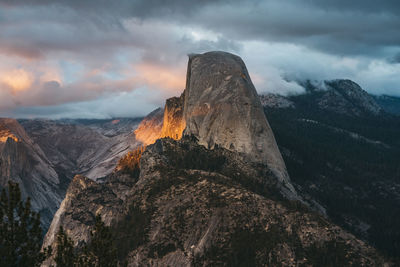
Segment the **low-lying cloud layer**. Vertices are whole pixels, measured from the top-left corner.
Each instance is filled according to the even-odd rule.
[[[0,0],[0,116],[27,117],[91,117],[140,116],[163,104],[164,98],[181,93],[185,84],[187,54],[218,50],[233,52],[242,57],[259,92],[272,92],[284,94],[299,93],[304,90],[294,81],[306,79],[316,80],[346,78],[354,80],[370,93],[400,95],[400,5],[397,1],[343,0],[243,1],[189,1],[185,0],[157,1],[58,0],[18,1]]]

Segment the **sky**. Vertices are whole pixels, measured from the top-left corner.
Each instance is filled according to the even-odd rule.
[[[288,1],[278,0],[204,0],[200,1],[180,0],[121,0],[117,1],[101,0],[0,0],[0,116],[23,118],[101,118],[142,116],[163,105],[166,98],[180,95],[185,85],[188,54],[219,50],[227,51],[241,56],[259,93],[299,94],[305,90],[296,82],[306,80],[352,79],[372,94],[400,95],[400,2],[396,0],[292,0]]]

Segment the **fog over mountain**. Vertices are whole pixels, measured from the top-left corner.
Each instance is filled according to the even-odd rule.
[[[395,1],[315,1],[239,1],[231,0],[209,1],[117,1],[46,1],[13,1],[1,0],[0,5],[0,117],[42,117],[61,118],[70,117],[105,118],[123,116],[141,116],[162,105],[165,98],[178,95],[185,86],[184,82],[187,53],[200,53],[211,50],[222,50],[240,54],[247,64],[251,76],[259,93],[270,92],[285,94],[298,93],[305,90],[294,81],[309,79],[318,80],[351,79],[373,94],[400,95],[400,36],[398,29],[400,25],[399,4]]]

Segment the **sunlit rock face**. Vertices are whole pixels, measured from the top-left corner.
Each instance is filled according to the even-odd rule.
[[[136,140],[141,141],[144,145],[148,145],[153,143],[158,139],[160,138],[163,125],[164,112],[162,108],[158,108],[146,116],[142,121],[138,127],[134,132]]]
[[[12,139],[16,142],[20,141],[20,139],[28,139],[28,137],[24,130],[15,119],[5,118],[0,118],[0,143],[5,143],[9,137],[10,138]]]
[[[284,162],[278,148],[272,131],[263,112],[262,106],[244,63],[240,57],[226,52],[208,52],[210,53],[191,55],[189,58],[184,108],[184,116],[186,123],[185,135],[193,135],[197,137],[200,144],[212,149],[216,145],[244,154],[247,158],[253,161],[267,164],[280,181],[287,184],[290,191],[295,191],[290,183]]]
[[[180,97],[175,97],[167,99],[164,111],[164,115],[163,126],[161,133],[161,137],[169,137],[177,140],[181,139],[184,130],[186,125],[185,121],[183,118],[184,92]]]
[[[157,139],[165,137],[169,137],[173,139],[177,140],[181,139],[183,131],[185,127],[185,122],[183,118],[183,113],[184,93],[179,97],[174,97],[167,99],[164,110],[160,108],[152,112],[147,116],[143,120],[139,126],[135,131],[135,136],[137,140],[141,142],[145,145],[149,145],[154,143]]]
[[[16,142],[20,141],[19,140],[18,137],[17,137],[7,129],[0,129],[0,143],[4,143],[6,142],[8,138],[10,138]]]

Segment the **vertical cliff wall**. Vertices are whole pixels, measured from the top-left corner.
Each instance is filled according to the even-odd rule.
[[[161,133],[161,137],[170,137],[176,140],[182,139],[181,138],[186,125],[183,115],[184,97],[184,91],[180,97],[175,97],[167,99],[164,111],[163,125]]]
[[[152,112],[147,116],[143,120],[135,131],[135,135],[136,139],[141,142],[145,145],[149,145],[154,143],[157,139],[167,137],[177,140],[181,139],[183,131],[185,127],[185,121],[183,118],[184,93],[179,97],[174,97],[167,99],[165,104],[164,111],[160,108]]]
[[[289,181],[285,165],[277,145],[272,131],[264,114],[262,106],[244,63],[240,57],[226,52],[210,52],[203,54],[189,55],[184,107],[184,118],[186,122],[186,128],[183,134],[196,136],[201,144],[212,149],[216,144],[230,150],[239,152],[252,161],[265,163],[278,178],[282,182],[287,183],[290,190],[295,192]]]

